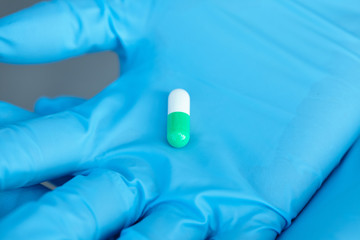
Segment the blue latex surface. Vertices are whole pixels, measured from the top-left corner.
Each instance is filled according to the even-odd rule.
[[[65,110],[37,107],[47,115],[40,117],[33,115],[4,124],[0,131],[0,190],[10,190],[70,174],[78,175],[67,183],[35,200],[22,204],[6,215],[0,221],[1,237],[5,239],[17,239],[31,236],[36,239],[74,239],[105,238],[119,232],[122,239],[274,239],[302,209],[354,142],[360,131],[360,60],[359,19],[360,5],[355,1],[215,1],[171,1],[59,0],[40,4],[0,20],[0,61],[14,63],[40,63],[54,61],[95,51],[114,50],[120,55],[122,73],[119,79],[95,97],[83,103],[66,104]],[[191,96],[191,140],[187,147],[179,150],[170,147],[166,141],[167,94],[175,88],[185,88]]]
[[[359,176],[360,162],[360,142],[358,139],[355,144],[344,158],[338,168],[331,174],[329,178],[291,226],[277,239],[282,240],[322,239],[332,240],[355,239],[359,237],[360,232],[358,227],[360,223],[360,180]]]

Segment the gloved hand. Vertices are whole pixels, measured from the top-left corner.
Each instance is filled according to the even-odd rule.
[[[360,47],[358,23],[360,7],[355,1],[233,1],[169,1],[63,0],[43,3],[0,20],[0,61],[16,63],[38,63],[54,61],[90,52],[113,50],[119,54],[122,72],[119,79],[92,99],[70,110],[9,125],[0,130],[0,189],[8,189],[35,184],[45,180],[73,173],[79,174],[67,183],[33,202],[21,206],[0,221],[1,238],[15,239],[28,236],[38,239],[75,239],[104,238],[120,231],[120,239],[273,239],[290,223],[350,147],[359,133],[360,110],[357,103],[360,99],[359,62]],[[167,95],[173,88],[187,89],[191,97],[191,141],[184,149],[174,149],[166,143],[166,115]]]
[[[51,114],[65,110],[78,105],[84,102],[84,99],[69,97],[58,97],[53,99],[45,98],[40,98],[37,102],[33,113],[5,102],[0,102],[0,126],[2,127],[16,122],[38,117],[38,116]],[[2,218],[18,207],[29,202],[38,200],[43,195],[50,190],[41,184],[3,191],[0,192],[0,218]],[[68,177],[52,180],[52,183],[56,185],[61,185],[68,180],[72,176],[66,176]]]
[[[36,200],[47,191],[45,188],[39,185],[26,188],[15,189],[6,191],[0,191],[0,218],[4,217],[7,214],[17,207],[27,202]],[[0,102],[0,126],[2,127],[5,125],[15,122],[32,118],[34,117],[34,114],[12,105],[4,102]]]

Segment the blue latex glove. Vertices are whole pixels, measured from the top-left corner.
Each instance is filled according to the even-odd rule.
[[[359,223],[360,225],[360,180],[359,176],[360,162],[360,141],[359,138],[355,144],[344,158],[340,166],[331,174],[329,178],[294,222],[281,236],[278,240],[292,240],[315,239],[339,240],[346,239],[357,239],[360,234]]]
[[[48,191],[40,185],[23,188],[5,191],[0,191],[0,219],[6,215],[13,210],[19,206],[27,202],[37,200],[42,195]],[[24,120],[29,119],[34,117],[34,114],[25,110],[4,102],[0,102],[0,126],[2,127],[15,122]]]
[[[360,48],[358,22],[360,7],[355,1],[234,1],[107,1],[61,0],[36,5],[32,8],[2,19],[0,23],[0,60],[15,63],[42,63],[102,50],[114,50],[120,55],[122,75],[118,80],[94,98],[67,111],[14,124],[0,130],[0,189],[8,189],[29,185],[71,173],[79,175],[54,191],[44,195],[39,201],[25,204],[0,221],[1,237],[12,239],[31,236],[37,239],[73,239],[104,238],[120,231],[120,239],[273,239],[290,223],[340,160],[359,134],[360,110],[359,54]],[[182,149],[173,149],[166,142],[166,115],[167,95],[172,89],[181,87],[188,90],[192,99],[191,138],[189,145]]]
[[[4,102],[0,102],[0,126],[3,127],[7,125],[44,115],[50,114],[62,111],[80,104],[84,102],[84,100],[79,98],[67,97],[59,97],[54,99],[42,98],[37,101],[34,113],[27,111],[23,109],[10,104]],[[15,189],[12,189],[0,192],[0,218],[2,218],[6,215],[13,211],[20,206],[26,203],[37,200],[46,193],[49,192],[49,189],[39,184],[37,185]],[[68,180],[68,177],[66,178],[57,179],[52,181],[54,185],[61,185]]]

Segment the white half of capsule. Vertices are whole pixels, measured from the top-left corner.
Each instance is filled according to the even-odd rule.
[[[189,116],[190,114],[190,97],[188,93],[183,89],[176,89],[172,91],[171,91],[168,98],[168,114],[172,113],[173,112],[183,112],[188,114]]]

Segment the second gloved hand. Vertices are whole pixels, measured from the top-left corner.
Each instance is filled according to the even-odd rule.
[[[39,116],[57,113],[57,112],[64,111],[72,107],[74,107],[86,101],[83,99],[71,97],[58,97],[54,99],[40,98],[37,102],[34,112],[27,111],[23,109],[4,102],[0,102],[0,126],[3,128],[8,125],[15,124],[18,122],[39,117]],[[0,192],[0,218],[2,218],[19,207],[29,202],[36,201],[46,193],[50,191],[48,188],[40,184],[36,184],[36,185],[14,189],[5,190]],[[72,176],[55,180],[55,186],[61,185]]]
[[[290,223],[352,144],[359,132],[360,111],[356,103],[360,100],[358,75],[359,33],[342,14],[351,11],[360,12],[350,0],[334,6],[326,1],[290,1],[258,2],[236,1],[100,1],[63,0],[43,3],[0,20],[0,61],[22,63],[54,61],[94,51],[113,50],[119,54],[122,74],[118,80],[92,99],[70,110],[14,124],[0,130],[0,189],[7,189],[34,184],[71,173],[78,173],[77,177],[33,203],[24,205],[0,221],[1,237],[12,239],[33,236],[37,239],[79,239],[102,238],[121,231],[120,239],[273,239]],[[166,143],[167,94],[175,88],[185,88],[191,95],[191,141],[184,149],[175,149]]]

